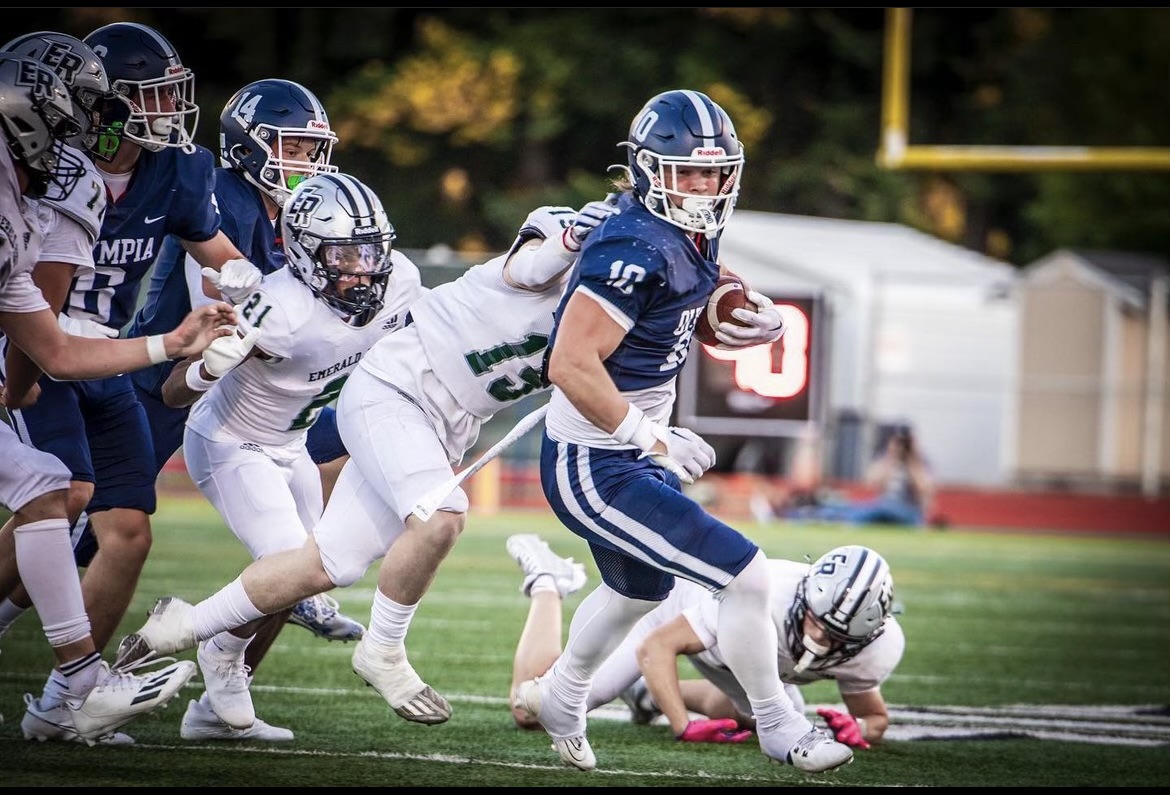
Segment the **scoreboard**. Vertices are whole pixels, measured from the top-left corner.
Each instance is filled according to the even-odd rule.
[[[702,434],[745,435],[780,437],[801,436],[820,425],[823,419],[823,328],[826,324],[823,301],[819,296],[798,297],[768,294],[786,321],[787,330],[779,342],[735,351],[720,350],[695,341],[678,383],[677,423]]]

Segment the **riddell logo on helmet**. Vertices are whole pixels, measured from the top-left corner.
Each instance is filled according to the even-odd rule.
[[[314,119],[307,122],[306,127],[307,129],[322,130],[329,131],[329,123]]]
[[[692,153],[692,157],[722,157],[726,155],[724,148],[720,147],[713,148],[696,148]]]

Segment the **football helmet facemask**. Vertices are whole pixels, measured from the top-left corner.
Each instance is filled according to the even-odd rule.
[[[364,326],[382,309],[393,265],[391,258],[392,244],[397,236],[376,194],[353,176],[338,173],[317,175],[302,182],[293,190],[282,211],[280,225],[288,267],[315,294],[351,325]]]
[[[325,109],[313,93],[298,83],[281,79],[266,79],[253,82],[239,90],[226,104],[220,118],[220,150],[222,166],[240,171],[246,179],[266,194],[279,206],[283,206],[298,183],[317,174],[337,173],[338,167],[331,165],[332,149],[338,138],[330,128]],[[292,138],[312,145],[307,160],[286,158],[285,146]]]
[[[124,106],[124,115],[129,116],[129,104],[112,90],[103,63],[88,45],[74,36],[52,31],[41,31],[23,35],[4,44],[0,50],[32,58],[52,68],[62,80],[73,101],[75,116],[82,128],[81,133],[68,141],[72,146],[89,150],[96,142],[97,131],[105,102],[121,102]]]
[[[628,147],[628,169],[636,197],[650,212],[689,233],[701,234],[709,238],[716,237],[730,218],[738,196],[744,155],[730,118],[722,108],[703,93],[690,90],[671,90],[653,97],[638,113],[631,124],[628,140],[618,145]],[[718,168],[721,174],[720,187],[716,195],[686,193],[675,189],[679,168]]]
[[[124,138],[150,151],[160,151],[165,148],[179,148],[186,152],[194,151],[194,137],[198,122],[199,108],[194,99],[194,73],[188,68],[184,67],[175,48],[156,29],[136,23],[120,22],[104,26],[90,33],[84,40],[103,62],[113,90],[126,100],[127,108],[118,102],[104,104],[102,115],[102,128],[92,151],[103,160],[111,160]]]
[[[85,172],[85,165],[80,156],[65,149],[63,142],[80,135],[80,124],[75,117],[73,105],[64,84],[53,69],[34,59],[9,53],[0,53],[0,128],[13,157],[25,166],[29,182],[24,194],[32,198],[62,198],[68,195]]]
[[[796,597],[788,611],[785,633],[794,660],[796,673],[833,667],[853,657],[882,634],[892,609],[894,588],[889,566],[882,556],[872,549],[856,544],[833,549],[813,563],[797,587]],[[823,630],[829,641],[828,645],[821,644],[804,632],[805,615],[810,613]]]

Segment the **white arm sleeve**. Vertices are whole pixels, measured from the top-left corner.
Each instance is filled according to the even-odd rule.
[[[576,252],[568,251],[564,246],[561,235],[556,235],[541,242],[539,246],[534,244],[535,240],[526,242],[508,260],[504,269],[505,281],[512,286],[532,290],[543,290],[561,277],[573,263],[576,257]]]

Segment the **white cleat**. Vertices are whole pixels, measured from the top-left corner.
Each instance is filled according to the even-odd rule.
[[[583,564],[577,563],[571,558],[561,558],[554,553],[545,541],[535,534],[518,534],[509,537],[506,541],[506,549],[526,575],[520,591],[525,595],[530,595],[531,586],[538,576],[545,574],[552,576],[562,599],[582,588],[587,580]]]
[[[250,682],[249,669],[244,663],[244,651],[234,655],[228,655],[219,650],[211,639],[199,644],[197,658],[210,704],[216,715],[233,729],[246,730],[254,724],[256,717],[249,688]]]
[[[248,729],[235,729],[219,718],[211,708],[204,705],[201,701],[191,700],[181,722],[180,735],[183,740],[196,741],[224,740],[231,741],[289,742],[295,739],[293,732],[286,728],[273,726],[258,718]]]
[[[838,742],[830,735],[814,728],[800,738],[787,754],[787,762],[805,773],[819,773],[833,770],[853,762],[853,752],[850,747]]]
[[[408,661],[404,650],[396,650],[384,655],[372,650],[369,643],[363,639],[357,643],[352,658],[352,666],[355,673],[384,698],[396,714],[408,721],[431,725],[447,722],[453,711],[448,701],[431,687],[422,681]]]
[[[596,768],[597,761],[584,732],[564,737],[556,737],[549,733],[554,749],[566,765],[583,770],[592,770]],[[522,682],[518,685],[514,694],[513,706],[526,712],[537,720],[541,719],[541,701],[540,682],[539,678]]]
[[[23,697],[27,709],[20,723],[22,735],[27,740],[44,742],[53,741],[91,744],[79,734],[73,724],[72,714],[63,702],[53,707],[44,707],[40,700],[27,693]],[[101,736],[93,741],[93,745],[133,745],[135,741],[130,735],[116,731]]]
[[[193,626],[193,606],[177,597],[165,597],[158,600],[148,614],[147,622],[136,632],[121,639],[113,668],[117,670],[130,669],[140,661],[148,661],[160,655],[174,654],[195,647],[197,643]]]
[[[196,673],[195,663],[188,661],[178,661],[161,668],[139,675],[123,671],[113,671],[103,662],[97,685],[77,705],[67,704],[75,730],[89,744],[96,744],[99,740],[135,718],[164,706],[177,696],[180,690]]]

